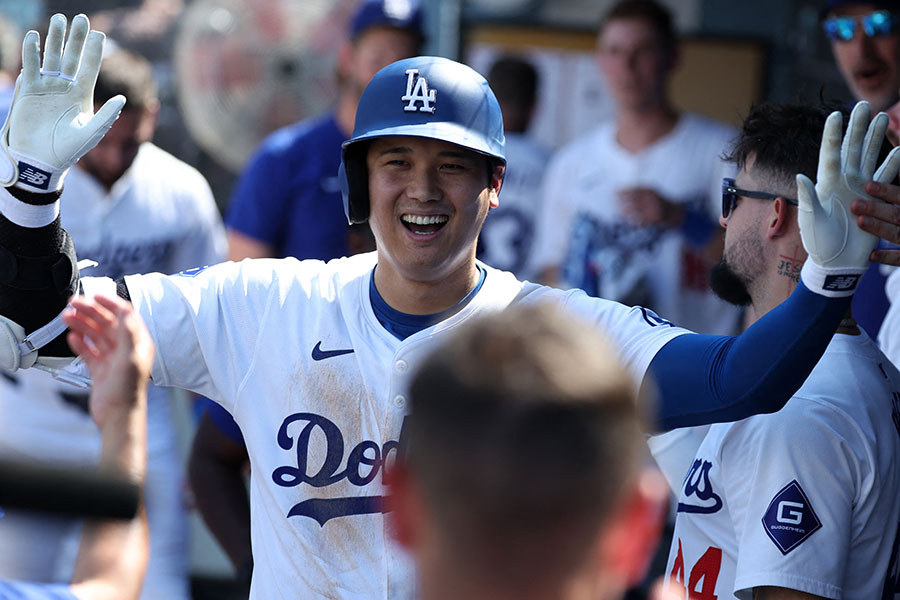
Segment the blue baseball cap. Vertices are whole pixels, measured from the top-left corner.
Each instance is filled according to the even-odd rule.
[[[418,36],[420,40],[424,39],[421,10],[417,0],[363,0],[358,8],[351,22],[351,38],[354,39],[370,28],[377,27],[391,27],[406,30]]]

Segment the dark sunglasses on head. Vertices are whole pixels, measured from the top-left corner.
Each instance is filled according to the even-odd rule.
[[[773,193],[746,190],[735,187],[735,179],[731,178],[723,178],[722,185],[722,216],[727,219],[737,204],[737,198],[741,196],[751,198],[773,200],[780,197],[792,205],[798,205],[797,200]]]
[[[826,19],[823,23],[824,30],[829,39],[833,41],[850,41],[854,36],[857,29],[857,24],[861,24],[862,30],[867,37],[882,36],[890,35],[896,30],[898,22],[898,16],[887,10],[881,10],[860,16],[833,16]]]

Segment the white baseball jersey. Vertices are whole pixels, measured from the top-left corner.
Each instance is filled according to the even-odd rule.
[[[478,256],[484,262],[496,268],[512,272],[520,279],[535,279],[533,256],[538,219],[542,217],[541,208],[543,175],[550,155],[542,148],[523,134],[507,133],[505,143],[507,166],[499,198],[499,207],[490,210],[479,237]]]
[[[132,165],[109,192],[89,174],[75,167],[68,173],[61,199],[62,223],[75,242],[79,258],[96,260],[100,265],[82,272],[118,277],[127,273],[157,271],[170,273],[223,260],[226,247],[224,229],[209,186],[198,171],[148,142],[141,147]],[[99,459],[100,435],[87,410],[87,391],[61,384],[38,370],[23,370],[0,378],[0,455],[54,462],[60,465],[94,465]],[[178,451],[168,391],[151,385],[148,408],[148,471],[145,492],[151,538],[151,556],[143,596],[147,600],[162,598],[169,600],[190,597],[187,582],[188,552],[182,485],[182,461]],[[69,581],[79,540],[79,521],[53,520],[10,511],[0,522],[0,576],[41,581]]]
[[[885,293],[890,303],[890,306],[879,330],[878,337],[879,346],[886,356],[896,365],[900,365],[900,268],[894,268],[888,277],[885,286]]]
[[[898,530],[900,511],[900,374],[864,333],[858,336],[836,335],[804,385],[779,413],[755,416],[735,423],[712,425],[683,481],[675,530],[666,570],[668,582],[687,590],[687,599],[736,598],[751,599],[753,587],[768,586],[788,588],[824,597],[852,600],[893,599],[898,580]]]
[[[558,301],[608,332],[638,384],[654,355],[666,343],[683,332],[645,310],[588,297],[579,291],[566,292],[519,281],[511,274],[486,267],[485,283],[471,301],[454,316],[400,341],[378,322],[370,302],[370,284],[376,253],[329,261],[282,259],[245,260],[169,277],[155,274],[125,278],[133,303],[145,320],[158,349],[152,375],[157,384],[187,388],[217,400],[233,414],[244,435],[251,462],[252,543],[255,563],[251,597],[269,600],[288,598],[408,598],[414,591],[413,573],[407,557],[393,544],[382,513],[383,465],[397,450],[407,405],[406,390],[411,373],[432,348],[474,315],[503,309],[516,302]]]
[[[566,287],[580,287],[593,295],[633,305],[645,305],[678,325],[703,333],[737,334],[740,310],[716,297],[708,287],[709,260],[703,256],[702,248],[689,244],[682,230],[633,226],[624,216],[617,196],[620,190],[636,187],[649,187],[671,202],[689,206],[716,222],[721,210],[721,177],[733,174],[733,168],[719,158],[736,133],[729,127],[694,114],[684,113],[670,133],[638,153],[631,153],[616,143],[616,124],[611,121],[557,151],[545,175],[543,215],[540,219],[535,254],[536,268],[560,267]]]

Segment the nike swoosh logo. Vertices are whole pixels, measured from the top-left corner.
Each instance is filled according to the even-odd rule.
[[[353,353],[355,349],[322,350],[320,346],[322,342],[320,340],[312,350],[312,358],[314,361],[318,361],[347,354]]]

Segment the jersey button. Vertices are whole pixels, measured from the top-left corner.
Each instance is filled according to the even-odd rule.
[[[402,408],[406,405],[406,400],[404,396],[402,395],[398,395],[394,397],[393,402],[394,406],[398,408]]]
[[[406,372],[408,368],[408,363],[403,360],[399,360],[395,362],[395,370],[400,373]]]

